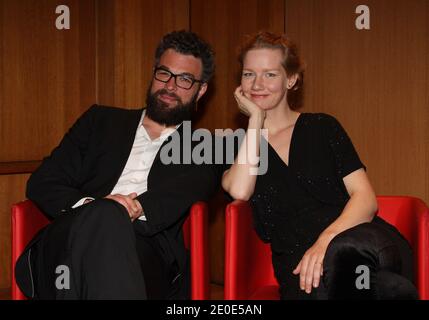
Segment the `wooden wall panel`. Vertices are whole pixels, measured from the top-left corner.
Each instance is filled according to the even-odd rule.
[[[51,152],[58,143],[66,131],[82,112],[95,102],[95,0],[80,1],[76,0],[40,0],[36,2],[29,0],[5,0],[0,2],[0,173],[25,171],[34,168],[35,160],[40,160]],[[10,287],[10,204],[25,199],[24,189],[28,174],[0,175],[0,288]],[[68,6],[70,11],[70,30],[58,30],[55,25],[57,15],[54,10],[59,4]]]
[[[304,111],[325,112],[335,115],[343,124],[351,136],[364,162],[367,166],[369,175],[378,194],[413,195],[424,199],[429,203],[427,154],[429,146],[426,141],[429,115],[427,104],[429,83],[427,75],[429,68],[427,38],[428,40],[428,17],[429,3],[424,0],[403,1],[399,0],[384,0],[364,1],[370,9],[370,30],[357,30],[355,26],[356,13],[355,9],[362,1],[327,0],[323,1],[303,0],[286,0],[285,16],[287,34],[296,41],[301,49],[301,54],[307,62],[306,83],[306,101]]]
[[[197,126],[207,128],[212,131],[217,128],[237,128],[243,126],[245,119],[237,110],[236,103],[233,97],[233,92],[239,84],[239,67],[237,49],[244,35],[263,29],[279,32],[284,32],[284,0],[265,1],[261,0],[239,0],[235,1],[221,0],[211,0],[205,1],[191,0],[190,17],[192,30],[200,35],[213,46],[216,54],[216,69],[214,81],[209,85],[209,92],[203,102],[204,106],[198,119]]]
[[[94,1],[65,0],[60,2],[70,8],[71,29],[67,30],[59,30],[54,26],[57,15],[55,11],[58,1],[52,0],[43,0],[36,2],[28,0],[15,1],[5,0],[0,3],[2,15],[0,22],[1,27],[0,76],[0,162],[32,160],[38,160],[47,155],[59,141],[65,131],[86,108],[95,101],[95,23]]]
[[[155,49],[163,35],[174,30],[189,29],[189,0],[149,0],[145,1],[133,0],[97,0],[97,101],[101,104],[121,106],[129,108],[141,108],[145,102],[147,88],[151,80]]]
[[[11,225],[11,205],[24,199],[25,197],[25,186],[29,175],[25,174],[26,175],[6,175],[0,176],[0,288],[9,288],[11,284],[11,252],[10,241],[11,233],[10,235]]]
[[[278,32],[284,32],[284,1],[274,0],[267,1],[257,0],[239,0],[235,1],[221,0],[209,0],[203,1],[191,0],[190,10],[191,30],[200,35],[213,46],[216,54],[216,68],[215,77],[209,87],[208,94],[202,101],[195,127],[203,127],[213,131],[217,128],[236,128],[245,126],[247,119],[239,113],[232,94],[239,83],[239,66],[237,58],[237,48],[244,35],[255,32],[261,29],[266,29]],[[211,261],[211,279],[217,283],[223,283],[224,259],[224,209],[227,201],[222,192],[221,190],[210,205],[211,213],[210,225]]]

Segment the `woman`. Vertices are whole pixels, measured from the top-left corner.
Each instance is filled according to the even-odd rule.
[[[240,59],[242,68],[241,85],[235,90],[235,97],[241,111],[249,116],[248,130],[233,165],[223,175],[222,186],[234,199],[249,200],[253,208],[255,229],[262,240],[271,243],[273,268],[280,287],[281,299],[350,298],[416,298],[417,294],[412,282],[412,254],[408,244],[395,228],[376,216],[377,206],[376,196],[365,172],[365,168],[345,131],[335,118],[326,114],[301,113],[296,110],[300,105],[303,82],[303,69],[295,47],[285,36],[264,32],[249,37],[241,48]],[[268,156],[268,170],[265,174],[257,175],[252,174],[259,156]],[[260,143],[267,142],[260,134],[261,129],[266,129],[268,133],[268,155],[259,154]],[[366,284],[364,280],[359,284],[357,270],[368,270],[370,281]],[[258,134],[249,134],[250,130]]]

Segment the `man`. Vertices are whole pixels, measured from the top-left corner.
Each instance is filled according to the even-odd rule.
[[[197,102],[207,90],[207,84],[214,71],[214,59],[212,49],[193,32],[179,31],[165,35],[157,49],[152,81],[147,93],[146,110],[128,110],[94,105],[76,122],[53,152],[31,176],[27,186],[27,197],[36,203],[43,212],[55,220],[34,238],[18,261],[16,268],[17,282],[27,296],[42,299],[149,299],[187,298],[187,256],[183,241],[182,226],[187,216],[187,211],[194,202],[207,199],[216,191],[222,172],[219,166],[204,164],[166,164],[160,157],[162,147],[172,141],[171,136],[176,133],[181,137],[180,144],[184,145],[183,122],[189,120]],[[59,279],[58,269],[69,271],[70,281],[66,289]]]

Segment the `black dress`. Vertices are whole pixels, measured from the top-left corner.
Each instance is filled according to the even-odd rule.
[[[319,114],[301,113],[297,120],[292,134],[289,155],[289,166],[284,162],[273,148],[268,144],[268,171],[264,174],[257,177],[254,193],[250,200],[253,211],[255,229],[261,239],[271,244],[272,254],[272,261],[276,277],[280,285],[280,294],[282,299],[314,299],[321,295],[314,287],[310,295],[299,289],[299,276],[292,274],[305,252],[314,244],[321,232],[329,226],[341,213],[349,198],[342,180],[343,177],[360,168],[365,168],[358,156],[348,136],[335,118],[325,114]],[[405,241],[393,227],[377,216],[373,223],[386,226],[396,240],[406,246],[407,254],[411,252]],[[304,160],[306,156],[313,157],[313,164]],[[328,169],[322,170],[322,165]],[[319,144],[326,144],[325,148]],[[267,143],[264,139],[261,143]]]

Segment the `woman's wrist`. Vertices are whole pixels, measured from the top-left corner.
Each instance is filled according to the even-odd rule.
[[[265,118],[265,111],[261,110],[261,112],[259,112],[252,114],[251,115],[249,118],[249,127],[256,128],[262,128]]]

